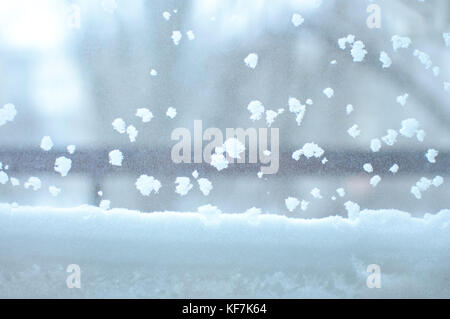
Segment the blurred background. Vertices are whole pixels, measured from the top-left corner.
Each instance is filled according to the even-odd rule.
[[[281,1],[257,0],[248,1],[88,0],[69,1],[53,0],[0,0],[0,107],[11,102],[19,112],[13,121],[0,126],[0,159],[5,173],[20,180],[21,185],[0,184],[0,201],[25,205],[73,206],[85,204],[98,205],[102,199],[110,200],[112,208],[121,207],[146,211],[195,211],[200,205],[213,204],[225,212],[242,212],[254,206],[268,212],[298,217],[320,217],[345,213],[344,202],[351,200],[366,209],[394,208],[421,215],[450,207],[450,186],[447,181],[450,170],[450,93],[444,90],[444,82],[450,81],[450,48],[445,45],[443,33],[450,32],[450,2],[446,0],[414,1],[410,0],[346,1],[291,0]],[[219,172],[208,164],[171,164],[170,151],[175,142],[170,139],[171,131],[178,127],[193,128],[194,119],[203,119],[203,127],[232,128],[266,127],[265,119],[252,123],[247,106],[251,100],[260,100],[268,110],[286,109],[271,125],[280,131],[280,173],[258,178],[259,165],[229,168]],[[399,136],[395,146],[383,145],[380,152],[372,153],[370,139],[383,137],[388,129],[399,130],[405,118],[416,118],[426,133],[424,142]],[[349,50],[339,50],[338,39],[353,34],[366,45],[367,55],[362,63],[353,62]],[[294,161],[290,154],[308,142],[315,142],[324,149],[328,162],[323,166],[318,159]],[[142,196],[133,184],[142,173],[161,180],[162,187],[157,195]],[[423,176],[432,179],[436,174],[444,177],[444,185],[424,191],[419,201],[410,192],[410,188]],[[303,103],[309,98],[315,102],[307,108],[302,125],[298,126],[288,107],[288,97],[295,97]],[[113,130],[111,122],[119,117],[139,131],[135,142]],[[377,3],[381,9],[381,28],[369,29],[366,24],[367,5]],[[185,196],[176,195],[174,181],[177,176],[189,176],[195,187]],[[65,178],[53,170],[54,160],[61,155],[72,159],[72,170]],[[209,178],[214,188],[208,196],[202,195],[191,173],[197,169],[200,177]],[[311,203],[305,212],[297,208],[292,214],[286,209],[285,200],[289,195]],[[413,53],[415,49],[426,52],[440,71],[438,75],[425,67]],[[393,51],[391,37],[396,34],[411,37],[411,48]],[[108,152],[119,148],[124,154],[123,167],[109,165]],[[148,108],[155,116],[148,124],[134,115],[137,108]],[[22,187],[30,176],[40,177],[43,186],[36,191]],[[259,55],[258,65],[254,70],[245,65],[244,59],[251,51]],[[48,153],[40,147],[42,136],[50,136],[55,145]],[[391,68],[381,68],[380,51],[386,51],[392,60]],[[439,150],[436,164],[429,163],[424,155],[429,148]],[[346,132],[354,123],[360,127],[361,135],[354,139]],[[293,13],[300,13],[306,21],[296,28],[291,21]],[[395,98],[405,93],[409,96],[405,107],[398,104]],[[376,188],[368,181],[375,173],[383,178]],[[56,198],[47,191],[50,184],[62,189]],[[177,114],[173,120],[165,115],[168,106],[176,108]],[[177,46],[171,37],[176,29],[183,35]],[[328,87],[334,88],[334,97],[329,99],[321,92]],[[316,199],[309,192],[316,187],[321,190],[322,199]],[[375,171],[369,175],[361,167],[369,161]],[[401,167],[395,176],[388,171],[395,162]],[[76,145],[75,154],[67,154],[66,145]],[[353,104],[354,112],[346,114],[346,104]],[[342,198],[335,191],[341,187],[346,190]],[[187,31],[192,31],[195,39],[189,39]]]

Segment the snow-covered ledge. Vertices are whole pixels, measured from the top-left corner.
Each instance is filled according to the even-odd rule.
[[[154,298],[175,297],[237,298],[246,297],[282,297],[286,298],[321,297],[450,297],[450,209],[420,218],[415,218],[406,213],[394,210],[362,211],[351,219],[336,217],[317,219],[295,219],[277,215],[249,213],[241,214],[224,214],[211,209],[204,209],[199,213],[179,213],[175,212],[145,213],[120,209],[106,211],[88,206],[65,209],[0,205],[0,297],[150,297]],[[65,272],[69,264],[79,265],[81,272],[81,288],[68,289],[66,280],[71,273]],[[368,276],[367,265],[378,264],[381,270],[381,288],[368,288],[366,281]]]

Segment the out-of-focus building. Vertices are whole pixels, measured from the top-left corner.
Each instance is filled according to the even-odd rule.
[[[260,100],[268,110],[286,109],[271,125],[280,129],[280,151],[286,153],[300,148],[307,142],[317,142],[327,152],[371,152],[370,141],[385,135],[388,129],[399,130],[403,119],[416,118],[426,133],[424,142],[399,136],[395,146],[382,145],[382,150],[426,152],[431,147],[443,153],[450,151],[450,93],[444,90],[444,81],[450,81],[450,49],[446,47],[442,34],[450,31],[449,4],[447,0],[421,2],[401,0],[378,1],[381,12],[381,28],[371,29],[366,26],[368,1],[319,1],[309,0],[271,1],[68,1],[64,2],[47,0],[40,3],[21,1],[4,1],[0,7],[0,66],[3,76],[0,80],[0,104],[14,103],[19,113],[14,122],[0,127],[0,148],[38,151],[41,137],[51,135],[57,150],[64,150],[67,145],[75,144],[79,150],[145,149],[168,150],[176,143],[170,139],[171,131],[178,127],[192,128],[194,119],[202,119],[204,127],[231,128],[266,127],[265,120],[251,121],[247,106],[251,100]],[[400,174],[391,177],[387,172],[393,161],[374,168],[374,173],[347,174],[322,175],[297,172],[293,161],[290,176],[257,176],[257,171],[227,177],[227,170],[204,176],[212,181],[214,188],[208,198],[201,195],[197,186],[185,197],[174,194],[176,172],[160,169],[150,163],[148,171],[116,170],[98,182],[80,171],[63,178],[53,172],[40,176],[44,186],[37,192],[0,184],[0,197],[2,201],[36,204],[67,205],[100,202],[96,191],[101,190],[114,207],[125,207],[143,210],[195,210],[198,206],[211,203],[226,211],[242,211],[253,206],[272,212],[287,213],[283,199],[293,196],[310,201],[309,209],[297,215],[311,217],[344,213],[343,201],[354,200],[364,208],[397,208],[417,213],[434,212],[449,205],[447,183],[424,194],[419,201],[410,192],[410,187],[423,176],[435,177],[427,172]],[[143,197],[133,185],[140,174],[154,175],[163,183],[160,194]],[[337,40],[349,34],[363,42],[368,53],[361,63],[353,62],[349,47],[341,51]],[[297,97],[302,103],[311,98],[314,105],[308,105],[300,127],[288,107],[288,97]],[[127,135],[114,132],[111,122],[119,117],[139,131],[136,142],[131,143]],[[413,41],[408,49],[393,50],[391,38],[395,35],[407,36]],[[155,116],[148,124],[135,117],[136,108],[148,108]],[[417,49],[429,55],[433,65],[428,70],[413,53]],[[243,59],[251,52],[259,54],[256,69],[247,68]],[[391,68],[383,68],[378,58],[382,50],[393,60]],[[10,164],[24,182],[30,175],[20,170],[20,159]],[[61,196],[53,198],[46,190],[52,183],[62,188]],[[376,173],[384,177],[376,188],[369,186],[369,179]],[[353,139],[346,131],[356,123],[360,129],[361,135]],[[293,13],[300,13],[305,21],[296,28],[291,21]],[[310,189],[320,187],[323,198],[319,200],[310,195]],[[165,114],[168,107],[176,108],[177,116],[170,120]],[[171,39],[173,31],[181,31],[182,37],[178,45]],[[406,93],[408,97],[405,107],[396,102],[397,97]],[[79,28],[67,23],[79,12]],[[333,88],[334,95],[330,100],[322,92],[327,87]],[[334,190],[340,187],[346,188],[346,197],[340,198]],[[350,115],[345,111],[348,103],[355,108]],[[170,161],[165,152],[157,161]],[[109,165],[107,156],[98,165]],[[157,71],[156,77],[149,74],[152,69]]]

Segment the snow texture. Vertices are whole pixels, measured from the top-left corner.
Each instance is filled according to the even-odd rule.
[[[110,204],[111,204],[110,200],[101,200],[100,204],[99,202],[99,207],[103,210],[109,210],[110,208]]]
[[[176,109],[172,107],[169,107],[166,112],[166,116],[167,116],[172,119],[176,117],[177,113]]]
[[[355,37],[355,36],[350,34],[346,37],[343,37],[339,39],[338,40],[338,44],[340,48],[340,49],[345,50],[347,44],[351,44],[354,43]]]
[[[215,149],[215,153],[211,155],[211,160],[210,164],[215,167],[218,171],[220,171],[227,168],[228,166],[228,162],[226,158],[223,154],[224,153],[224,149],[220,147],[216,147]]]
[[[126,132],[126,125],[125,121],[121,118],[116,118],[112,123],[113,129],[122,134]]]
[[[176,30],[172,32],[172,34],[171,38],[173,42],[176,46],[180,43],[182,37],[182,33],[180,31]]]
[[[387,135],[386,135],[381,138],[383,142],[389,146],[391,146],[395,144],[396,143],[398,134],[397,131],[396,131],[392,129],[388,129],[387,131]]]
[[[381,51],[380,54],[379,61],[382,62],[382,68],[388,68],[392,65],[392,61],[391,59],[385,51]]]
[[[126,130],[127,133],[129,137],[130,142],[132,142],[132,143],[136,141],[136,138],[138,134],[138,131],[133,125],[129,125]]]
[[[398,172],[399,168],[398,164],[394,164],[390,167],[389,171],[394,174]]]
[[[143,196],[149,196],[153,191],[156,195],[157,194],[162,185],[159,181],[152,176],[148,176],[144,174],[145,175],[142,175],[136,180],[135,185],[136,187],[140,192]]]
[[[272,110],[268,110],[265,112],[266,116],[266,123],[269,128],[273,123],[276,118],[280,113]]]
[[[328,98],[332,98],[334,95],[334,91],[333,89],[328,87],[329,88],[324,89],[323,92],[327,97]]]
[[[422,192],[424,192],[428,190],[431,186],[437,187],[441,186],[444,182],[444,181],[443,177],[438,175],[439,176],[435,176],[432,180],[425,177],[421,177],[416,183],[416,184],[411,187],[410,191],[416,198],[417,199],[421,199],[422,197]]]
[[[359,130],[358,125],[354,124],[354,125],[350,127],[347,131],[350,136],[354,138],[355,138],[360,135],[361,131]]]
[[[373,153],[374,152],[378,152],[381,148],[382,145],[380,140],[377,138],[373,139],[372,139],[370,143],[370,147]]]
[[[250,53],[244,60],[245,63],[248,67],[253,69],[257,66],[258,62],[258,55],[255,53]]]
[[[176,187],[175,192],[179,194],[181,196],[185,196],[191,190],[193,186],[190,182],[190,178],[188,177],[177,177],[175,181]]]
[[[154,116],[153,115],[151,111],[146,108],[140,108],[136,110],[136,116],[142,119],[142,122],[147,123],[151,121]]]
[[[308,201],[304,200],[302,200],[300,204],[300,207],[302,211],[306,211],[308,209],[309,203]]]
[[[24,184],[24,188],[27,189],[31,188],[33,191],[37,191],[38,190],[42,187],[42,183],[40,179],[37,177],[31,176]]]
[[[51,140],[50,136],[44,136],[41,141],[40,147],[45,151],[50,151],[54,145],[52,139]]]
[[[354,62],[362,62],[368,52],[365,50],[365,46],[363,42],[358,40],[359,41],[355,41],[351,50],[351,54]]]
[[[300,126],[302,123],[304,115],[305,117],[306,105],[301,104],[299,100],[294,97],[290,97],[288,101],[289,111],[290,112],[296,114],[295,122],[296,121],[298,126]]]
[[[0,126],[2,126],[8,122],[12,122],[17,114],[17,111],[14,105],[10,103],[6,103],[1,109],[0,107]]]
[[[394,35],[391,39],[393,46],[394,51],[396,51],[399,49],[405,49],[409,47],[411,43],[411,39],[407,37],[402,37],[398,35]]]
[[[415,51],[414,49],[413,55],[417,57],[421,63],[425,66],[425,69],[429,69],[432,65],[433,64],[431,59],[429,55],[426,53],[416,49]]]
[[[262,117],[263,112],[264,114],[265,109],[263,105],[260,101],[256,100],[252,100],[248,105],[247,108],[250,112],[251,114],[250,119],[253,121],[260,120]]]
[[[208,179],[204,178],[201,178],[197,180],[197,181],[199,185],[200,191],[204,194],[202,195],[208,196],[210,192],[213,188],[212,184]]]
[[[3,185],[7,183],[9,181],[9,177],[8,176],[4,171],[0,171],[0,184],[4,184]]]
[[[245,147],[243,143],[242,143],[236,138],[230,138],[225,141],[223,145],[223,149],[225,150],[229,157],[234,158],[241,158],[240,154],[245,151]]]
[[[450,288],[447,281],[441,279],[450,277],[449,261],[450,257],[450,209],[418,218],[397,210],[362,210],[354,203],[346,203],[352,218],[335,216],[319,219],[301,219],[269,214],[227,214],[210,205],[193,212],[142,213],[123,209],[112,209],[106,212],[97,207],[84,206],[65,209],[0,205],[0,296],[4,298],[114,298],[129,297],[152,298],[258,298],[450,298]],[[366,282],[368,275],[367,266],[371,264],[380,264],[382,274],[381,289],[367,289]],[[67,266],[71,264],[80,264],[82,289],[67,289]]]
[[[443,37],[445,45],[448,47],[450,47],[450,32],[448,33],[443,33]]]
[[[354,108],[352,104],[348,104],[346,107],[346,111],[347,115],[351,114],[354,110]]]
[[[300,203],[300,202],[297,198],[293,197],[289,197],[285,199],[285,204],[288,210],[291,212],[296,209],[296,208]]]
[[[397,103],[398,103],[403,106],[405,106],[408,98],[410,96],[406,93],[402,95],[401,95],[396,98]]]
[[[320,194],[320,189],[318,188],[313,188],[310,193],[313,197],[317,199],[321,199],[322,197],[321,192]]]
[[[321,147],[314,143],[305,143],[303,147],[301,149],[297,150],[292,154],[292,158],[297,161],[299,160],[302,155],[309,159],[310,158],[312,157],[319,158],[324,154],[324,150]]]
[[[399,130],[400,134],[406,137],[410,138],[414,136],[418,131],[419,123],[416,119],[412,118],[408,118],[410,119],[403,120],[401,123],[401,129]]]
[[[49,186],[49,190],[48,188],[50,194],[54,197],[56,197],[61,193],[61,189],[56,187],[56,186],[51,185],[53,186]]]
[[[193,31],[192,30],[188,30],[186,33],[186,34],[188,38],[188,40],[192,41],[193,40],[195,39],[195,35]]]
[[[340,188],[336,189],[336,191],[340,197],[344,197],[345,196],[345,192],[344,188]]]
[[[371,164],[369,163],[365,163],[363,166],[364,171],[368,173],[372,173],[373,172],[373,168]]]
[[[14,186],[19,186],[20,184],[20,180],[16,178],[12,177],[11,176],[10,181],[13,187]],[[0,173],[1,175],[1,171]]]
[[[72,163],[71,159],[61,156],[62,157],[58,157],[55,161],[54,170],[59,173],[60,173],[62,177],[68,176],[67,175],[71,168]]]
[[[304,18],[299,14],[298,13],[294,13],[292,16],[291,20],[292,24],[296,27],[300,26],[304,22]]]
[[[109,163],[112,165],[116,166],[120,166],[122,165],[123,155],[121,151],[117,149],[113,150],[114,151],[109,152]]]
[[[168,21],[170,19],[171,15],[168,11],[164,11],[162,14],[162,15],[164,18],[164,19]]]
[[[381,177],[378,175],[373,176],[370,180],[370,184],[374,187],[376,187],[381,180]]]
[[[425,155],[425,156],[430,163],[436,163],[436,157],[438,156],[439,152],[437,150],[433,149],[429,149]]]
[[[76,145],[70,144],[72,145],[68,145],[66,149],[68,150],[66,151],[70,154],[73,154],[74,153],[76,149]]]

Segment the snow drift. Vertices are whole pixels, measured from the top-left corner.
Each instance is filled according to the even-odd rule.
[[[223,214],[213,209],[205,209],[198,213],[178,213],[174,212],[144,213],[122,209],[104,210],[89,206],[67,209],[28,207],[0,205],[0,297],[85,297],[218,298],[266,297],[270,298],[351,297],[371,298],[386,297],[450,297],[450,209],[417,219],[404,212],[394,210],[362,211],[354,218],[350,219],[336,216],[319,219],[294,219],[279,215],[259,214],[252,212],[241,214]],[[66,287],[69,264],[78,264],[81,270],[81,289]],[[366,270],[371,263],[381,267],[381,288],[367,288],[366,281],[370,274]]]

